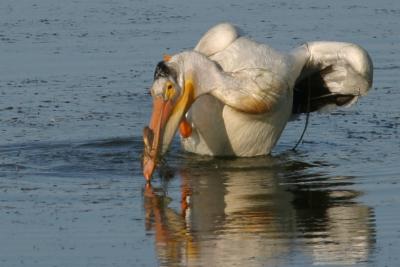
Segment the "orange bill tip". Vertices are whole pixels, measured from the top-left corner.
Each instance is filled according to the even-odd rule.
[[[153,159],[149,159],[146,163],[143,168],[143,174],[147,182],[150,182],[152,176],[155,168],[156,166],[155,161]]]

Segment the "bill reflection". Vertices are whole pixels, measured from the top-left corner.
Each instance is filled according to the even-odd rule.
[[[372,209],[356,201],[361,192],[350,190],[352,177],[328,177],[318,173],[311,173],[312,166],[299,162],[285,162],[272,158],[258,159],[215,160],[195,163],[188,161],[181,164],[172,180],[179,179],[181,195],[178,200],[171,198],[170,184],[166,179],[164,186],[146,186],[144,194],[144,205],[146,213],[146,230],[154,235],[157,252],[161,266],[174,266],[178,265],[193,266],[260,266],[284,264],[296,257],[306,263],[346,265],[368,260],[374,242],[374,217]],[[179,208],[171,203],[179,203]]]

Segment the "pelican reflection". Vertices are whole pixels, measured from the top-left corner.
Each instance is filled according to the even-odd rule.
[[[347,265],[368,260],[375,238],[373,210],[362,203],[357,202],[357,198],[361,193],[351,188],[353,177],[331,177],[315,171],[312,165],[269,157],[254,159],[206,159],[193,161],[186,159],[179,163],[179,168],[172,179],[159,186],[146,186],[144,196],[144,203],[146,214],[146,231],[154,234],[157,253],[161,266],[260,266],[285,264],[295,256],[314,264],[326,264]],[[180,197],[173,198],[173,183],[179,183]]]

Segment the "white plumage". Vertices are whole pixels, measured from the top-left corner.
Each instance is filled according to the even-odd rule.
[[[335,70],[322,76],[331,93],[355,96],[353,102],[360,95],[365,95],[372,82],[372,65],[368,55],[362,48],[353,44],[334,42],[314,42],[306,44],[294,50],[289,54],[281,54],[265,44],[260,44],[245,37],[240,37],[235,27],[229,24],[220,24],[209,30],[201,39],[194,50],[203,54],[220,65],[224,72],[236,79],[239,86],[242,81],[252,80],[257,86],[246,87],[245,94],[255,98],[259,97],[264,99],[267,103],[273,105],[272,109],[260,114],[251,114],[239,111],[230,105],[237,96],[234,90],[241,91],[245,88],[224,86],[211,91],[206,97],[199,97],[192,106],[187,117],[193,126],[193,133],[190,138],[181,138],[184,150],[200,154],[215,155],[254,156],[268,154],[275,145],[292,113],[293,91],[295,84],[309,76],[332,66]],[[214,83],[214,76],[206,74],[209,83]],[[204,69],[205,74],[210,72]]]
[[[232,24],[225,23],[214,26],[205,34],[193,50],[176,54],[157,65],[155,80],[151,89],[155,106],[150,126],[151,132],[156,132],[156,138],[145,136],[147,158],[153,160],[147,169],[152,170],[156,164],[155,159],[166,152],[180,124],[185,122],[185,116],[191,127],[190,135],[180,139],[186,151],[205,155],[246,157],[269,154],[279,138],[291,115],[319,110],[328,106],[343,106],[352,104],[360,95],[365,95],[372,84],[372,63],[368,54],[363,48],[354,44],[337,42],[309,42],[293,50],[287,54],[280,53],[267,45],[258,43],[240,35],[237,29]],[[145,171],[145,177],[151,176],[152,172]]]

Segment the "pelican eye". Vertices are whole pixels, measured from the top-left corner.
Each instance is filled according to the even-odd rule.
[[[176,91],[172,83],[171,82],[167,82],[166,87],[166,92],[165,92],[167,100],[168,99],[170,99],[174,97],[176,93]]]

